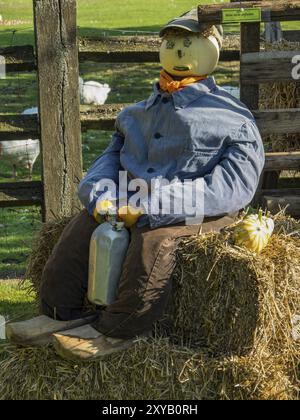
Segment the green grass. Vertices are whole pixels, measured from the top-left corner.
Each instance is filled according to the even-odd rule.
[[[125,0],[112,0],[78,0],[78,23],[80,36],[91,35],[97,35],[104,31],[119,30],[142,31],[158,31],[161,26],[175,16],[179,15],[201,3],[206,4],[218,2],[218,0],[200,0],[196,1],[186,0],[174,1],[176,0],[153,0],[149,1],[143,0]],[[14,24],[10,26],[0,26],[0,45],[15,45],[30,44],[34,41],[32,19],[33,21],[32,0],[2,0],[0,3],[0,14],[4,19],[11,20],[22,20],[25,22],[18,25]],[[288,22],[283,25],[285,29],[300,29],[299,22]],[[11,31],[15,29],[17,30],[14,35]],[[230,30],[234,29],[230,26]]]
[[[28,319],[36,316],[38,312],[34,294],[30,293],[26,290],[27,284],[21,286],[19,280],[0,281],[0,331],[1,333],[5,332],[5,322],[16,322]],[[0,361],[5,358],[6,354],[6,340],[0,339]]]
[[[26,261],[30,252],[33,234],[39,229],[41,224],[40,209],[36,208],[23,208],[21,209],[12,208],[8,209],[0,209],[0,278],[17,278],[23,275],[26,268]]]
[[[175,16],[179,15],[201,3],[207,3],[203,0],[198,1],[184,0],[177,1],[173,0],[153,0],[149,1],[127,0],[113,0],[77,0],[79,36],[94,35],[98,35],[104,31],[111,30],[150,31],[158,31],[161,26]],[[32,0],[5,0],[0,2],[0,13],[4,19],[12,20],[21,19],[26,21],[20,25],[4,26],[0,26],[0,45],[12,45],[32,44],[34,39],[32,23],[33,17],[32,4]],[[17,29],[16,33],[12,36],[12,29]]]
[[[25,319],[30,316],[36,313],[36,309],[35,298],[34,294],[29,294],[26,289],[26,285],[21,287],[19,280],[9,280],[5,281],[0,281],[0,316],[4,317],[6,321],[19,320]]]

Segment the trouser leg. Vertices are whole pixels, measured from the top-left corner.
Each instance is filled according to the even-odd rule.
[[[114,303],[99,311],[97,320],[94,325],[97,330],[111,337],[124,338],[130,338],[151,329],[153,323],[163,316],[171,289],[171,276],[175,263],[175,252],[178,239],[183,236],[187,236],[202,232],[217,231],[234,221],[229,216],[215,221],[205,222],[200,226],[169,226],[154,230],[148,228],[138,229],[133,229],[131,241],[123,269],[117,299]],[[84,307],[88,284],[89,246],[92,234],[98,225],[87,211],[83,211],[67,226],[46,265],[43,273],[40,291],[42,313],[58,320],[71,320],[81,318],[87,314]]]
[[[59,241],[55,247],[44,269],[42,277],[40,289],[41,311],[43,314],[55,319],[62,320],[73,320],[87,315],[84,309],[84,302],[86,297],[88,282],[89,246],[92,234],[98,225],[85,209],[67,225]]]
[[[131,242],[125,262],[116,301],[111,305],[100,311],[99,317],[93,326],[100,332],[111,337],[122,338],[131,338],[150,330],[153,324],[162,317],[167,305],[172,286],[171,277],[175,264],[175,250],[179,238],[196,234],[201,232],[218,231],[227,225],[233,223],[233,218],[225,217],[214,221],[205,222],[200,226],[171,226],[153,230],[146,228],[133,230]]]

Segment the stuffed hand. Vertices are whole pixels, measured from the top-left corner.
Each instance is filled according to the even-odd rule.
[[[98,201],[93,213],[94,219],[99,223],[103,223],[109,215],[115,213],[115,208],[112,202],[108,200],[104,200],[102,201]]]
[[[141,209],[137,209],[130,206],[122,206],[118,211],[118,216],[119,220],[125,223],[125,228],[130,228],[135,225],[140,217],[144,214],[142,210]]]

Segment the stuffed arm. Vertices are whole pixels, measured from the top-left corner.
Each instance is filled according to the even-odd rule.
[[[105,193],[102,188],[103,187],[100,181],[109,180],[117,186],[119,182],[119,173],[122,169],[120,162],[120,150],[122,149],[124,142],[124,136],[118,131],[116,131],[109,146],[100,157],[96,159],[84,178],[80,183],[78,189],[78,196],[83,205],[87,208],[88,212],[92,215],[98,199],[104,195]],[[111,196],[107,198],[117,198]],[[112,190],[109,194],[113,194]]]
[[[149,213],[149,220],[152,228],[156,228],[163,225],[179,223],[185,221],[187,217],[208,217],[219,216],[236,212],[248,205],[252,200],[255,194],[264,165],[265,159],[263,144],[258,128],[254,122],[250,121],[246,123],[229,138],[228,137],[227,146],[219,162],[211,172],[200,179],[202,187],[200,192],[195,193],[202,195],[202,199],[197,200],[200,204],[200,208],[196,208],[194,215],[188,214],[158,215]],[[162,186],[161,189],[155,191],[154,195],[160,195],[160,198],[152,195],[151,200],[160,201],[162,196],[171,195],[182,194],[183,183],[179,181],[175,184],[167,186]]]

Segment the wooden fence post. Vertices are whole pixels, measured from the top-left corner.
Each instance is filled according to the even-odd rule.
[[[38,66],[39,109],[42,155],[42,173],[44,189],[44,220],[47,221],[74,214],[80,206],[77,196],[77,185],[82,175],[82,159],[79,94],[78,80],[79,74],[76,21],[76,0],[33,0],[37,59]]]

